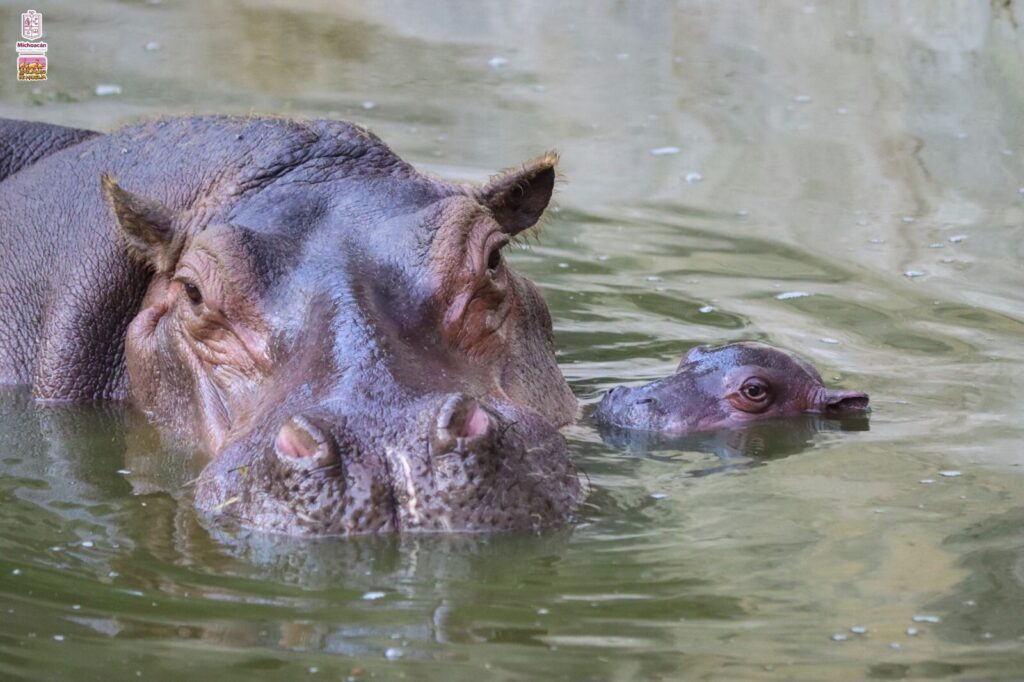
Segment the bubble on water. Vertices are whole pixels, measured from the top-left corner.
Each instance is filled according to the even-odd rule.
[[[692,171],[687,173],[685,177],[685,182],[692,184],[700,182],[703,180],[703,175],[696,171]]]
[[[605,255],[600,255],[602,256],[598,256],[598,260],[604,262],[602,261],[607,261],[609,258],[609,256]]]
[[[959,139],[964,140],[962,139],[967,139],[968,135],[966,132],[959,132],[956,134],[956,138]]]
[[[91,541],[88,540],[81,542],[81,547],[86,548],[90,548],[94,547],[94,543]]]
[[[385,657],[389,660],[393,661],[398,659],[402,657],[403,653],[401,649],[392,647],[393,648],[388,648],[385,652]]]
[[[898,650],[902,648],[902,645],[898,642],[890,642],[889,646],[891,649]]]
[[[867,629],[863,626],[850,626],[850,631],[855,634],[861,635],[866,633]]]
[[[318,673],[319,672],[319,668],[315,666],[312,666],[308,668],[309,673],[314,674]]]
[[[556,265],[560,268],[564,269],[569,267],[569,264],[566,262],[560,262]]]
[[[968,239],[968,235],[959,234],[961,235],[954,235],[949,237],[948,240],[951,243],[955,244],[960,243]]]
[[[934,479],[921,479],[918,483],[925,484],[932,484],[935,482]]]
[[[847,634],[839,632],[831,635],[831,640],[839,642],[848,640]]]
[[[382,591],[370,591],[362,595],[362,599],[369,601],[378,600],[384,598],[386,595],[386,593]]]
[[[79,610],[81,609],[81,605],[79,604],[75,604],[71,606],[73,610]]]
[[[936,624],[941,622],[941,618],[939,616],[931,615],[915,615],[912,617],[912,621],[918,623],[927,623]]]
[[[988,640],[993,638],[993,634],[990,632],[986,632],[982,634],[982,638]]]
[[[775,298],[778,300],[787,300],[811,296],[810,292],[798,291],[788,291],[776,295]]]
[[[945,470],[938,473],[942,476],[949,478],[958,477],[962,475],[962,472],[958,470]]]
[[[654,493],[650,493],[650,498],[656,500],[661,500],[667,498],[667,494],[658,492]]]
[[[808,103],[812,101],[812,96],[804,94],[800,94],[793,97],[793,101],[800,103]]]
[[[1024,195],[1024,186],[1022,186],[1018,188],[1018,193]]]
[[[1011,149],[1006,148],[1001,150],[1001,154],[1005,156],[1012,156],[1014,153],[1012,149]]]
[[[840,107],[835,110],[836,115],[845,115],[849,112],[848,108],[844,107]]]
[[[21,575],[22,571],[21,570],[16,568],[11,571],[12,575],[17,576]]]
[[[508,64],[508,59],[500,55],[496,55],[488,61],[488,65],[493,68],[499,68],[504,66]]]
[[[548,608],[542,608],[544,607],[537,609],[537,614],[540,615],[547,615],[550,613]]]
[[[616,54],[616,58],[619,60],[624,61],[629,59],[630,58],[630,54],[625,52],[621,52]]]
[[[115,84],[98,84],[95,88],[95,92],[96,96],[110,96],[122,94],[122,86]]]
[[[907,223],[911,223],[915,222],[915,217],[907,215],[901,218],[902,222]]]
[[[700,313],[707,314],[715,312],[715,308],[710,305],[706,305],[699,308],[698,310]]]
[[[661,281],[661,277],[656,275],[646,276],[646,280],[652,282]]]
[[[130,475],[131,471],[128,469],[118,469],[115,473],[122,475]]]
[[[741,217],[745,217],[749,215],[749,210],[744,209],[740,209],[736,211],[736,215]]]
[[[921,277],[926,275],[925,271],[915,270],[908,270],[903,273],[905,277],[910,278],[916,278]]]
[[[971,607],[976,606],[977,602],[976,601],[972,599],[968,599],[963,602],[964,606],[969,606]]]
[[[916,628],[911,627],[906,629],[906,634],[909,636],[916,636],[919,634],[919,630]]]
[[[370,110],[375,109],[378,105],[373,101],[367,100],[362,102],[362,108],[365,110]]]
[[[155,41],[151,41],[146,43],[145,50],[150,51],[155,51],[161,49],[161,43]]]
[[[839,344],[840,342],[839,340],[831,337],[822,337],[818,340],[822,343],[833,345]]]
[[[885,243],[885,239],[877,237],[874,237],[869,239],[869,243],[876,244],[881,244]]]
[[[53,640],[59,642],[61,642],[65,640],[64,635],[59,634],[55,634],[54,636],[53,634]]]
[[[650,149],[650,154],[655,156],[670,155],[678,154],[681,150],[679,147],[673,146],[667,146]]]
[[[929,243],[929,248],[936,249],[938,249],[945,248],[945,244],[944,244],[940,242],[935,242],[930,244]]]

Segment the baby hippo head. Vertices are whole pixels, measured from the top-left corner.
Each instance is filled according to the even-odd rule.
[[[756,420],[809,413],[835,417],[867,413],[869,400],[867,393],[826,388],[819,373],[807,362],[787,352],[759,343],[741,342],[716,347],[702,346],[691,349],[682,360],[673,375],[636,388],[615,387],[604,396],[595,415],[599,423],[629,429],[660,432],[671,436],[737,426]]]

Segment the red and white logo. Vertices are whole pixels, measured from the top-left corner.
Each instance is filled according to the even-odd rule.
[[[34,10],[29,10],[21,14],[22,24],[21,36],[28,41],[35,41],[42,37],[43,33],[42,28],[42,14]]]

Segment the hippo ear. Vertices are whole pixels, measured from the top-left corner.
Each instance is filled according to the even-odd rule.
[[[709,347],[710,346],[694,346],[684,355],[676,369],[677,374],[688,364],[697,361],[705,354]]]
[[[555,166],[559,160],[556,153],[550,152],[518,169],[500,174],[489,182],[481,191],[480,201],[489,208],[496,220],[506,233],[514,235],[536,224],[548,205],[552,196],[556,177]]]
[[[169,272],[176,264],[179,244],[174,227],[176,216],[174,212],[159,202],[141,197],[124,190],[110,174],[104,173],[101,176],[101,187],[104,198],[113,208],[115,217],[131,253],[160,273]]]

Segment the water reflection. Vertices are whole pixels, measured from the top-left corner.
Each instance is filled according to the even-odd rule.
[[[722,463],[712,467],[688,470],[689,476],[705,476],[711,474],[760,466],[768,462],[804,452],[812,448],[821,440],[817,435],[869,430],[868,416],[856,416],[839,419],[828,419],[815,414],[796,417],[757,422],[735,428],[696,433],[673,437],[657,432],[626,429],[610,424],[602,423],[597,425],[599,434],[606,444],[625,450],[628,454],[672,461],[675,457],[657,454],[665,451],[706,453],[716,455]]]

